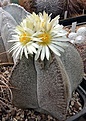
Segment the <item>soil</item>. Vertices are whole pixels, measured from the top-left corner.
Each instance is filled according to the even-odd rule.
[[[12,103],[12,95],[11,88],[12,88],[9,83],[9,78],[12,68],[12,66],[0,66],[0,121],[59,121],[50,115],[47,115],[40,113],[33,111],[35,110],[29,109],[25,109],[27,110],[22,109],[18,109],[18,108],[13,106]],[[82,104],[82,100],[81,102],[80,96],[76,90],[75,93],[74,91],[70,102],[70,103],[67,115],[67,118],[76,114],[80,111],[81,111],[83,106]]]

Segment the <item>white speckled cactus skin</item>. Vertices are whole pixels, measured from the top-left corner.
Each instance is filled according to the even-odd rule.
[[[5,6],[9,4],[10,4],[10,0],[0,0],[0,2],[1,6]]]
[[[58,15],[59,13],[60,15],[65,12],[63,12],[64,10],[64,8],[66,4],[66,0],[36,0],[36,10],[37,12],[41,12],[45,10],[46,12],[50,14],[51,12],[52,14],[52,18]]]
[[[81,27],[75,32],[77,33],[73,32],[69,33],[68,38],[69,36],[70,42],[76,44],[74,43],[79,44],[86,43],[86,27]]]
[[[8,51],[8,50],[11,46],[11,43],[8,43],[8,40],[12,38],[12,34],[15,34],[14,30],[16,25],[17,25],[16,21],[15,20],[9,13],[5,11],[1,8],[0,9],[0,33],[3,40],[4,40],[3,43],[5,47],[5,50]],[[7,52],[7,54],[8,60],[12,59],[11,58]]]
[[[3,41],[6,51],[10,50],[8,49],[11,48],[12,44],[7,42],[9,41],[7,40],[11,39],[13,34],[15,34],[15,31],[14,30],[17,25],[21,23],[20,22],[28,15],[26,14],[30,14],[26,11],[25,11],[23,7],[19,6],[16,4],[10,4],[8,5],[3,7],[3,9],[1,6],[0,11],[0,32],[1,36],[4,41]],[[11,58],[7,52],[8,60],[10,60]],[[17,60],[14,60],[14,64],[16,61]]]
[[[11,13],[11,15],[19,25],[21,21],[29,14],[31,13],[28,12],[22,7],[16,4],[12,4],[14,3],[10,4],[7,6],[3,7],[3,9],[9,13],[10,15]]]
[[[39,60],[35,62],[33,57],[28,58],[28,60],[24,57],[17,63],[13,69],[10,79],[10,82],[13,87],[17,87],[13,89],[12,88],[13,96],[13,101],[14,105],[20,108],[33,108],[36,110],[41,112],[42,111],[47,112],[54,116],[55,117],[60,120],[65,120],[66,116],[67,108],[71,97],[72,91],[76,89],[79,84],[81,83],[83,76],[83,65],[82,60],[78,52],[74,47],[73,45],[69,43],[68,46],[69,47],[65,49],[65,51],[59,59],[59,57],[52,54],[51,59],[48,61],[40,62],[40,60]],[[11,39],[13,33],[14,34],[15,34],[14,30],[16,26],[17,25],[25,18],[28,13],[23,8],[18,5],[13,4],[2,8],[0,8],[0,30],[4,45],[7,51],[11,46],[12,45],[8,44],[8,40]],[[15,59],[14,62],[16,61]],[[47,98],[46,96],[47,93]]]

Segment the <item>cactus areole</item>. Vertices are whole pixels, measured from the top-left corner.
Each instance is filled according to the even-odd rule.
[[[31,14],[25,11],[22,7],[18,5],[12,4],[13,5],[9,5],[2,9],[0,9],[0,28],[1,34],[6,50],[9,50],[9,45],[10,47],[10,52],[12,52],[12,55],[15,63],[18,62],[18,63],[14,65],[13,70],[10,77],[10,82],[13,88],[12,87],[13,99],[13,104],[18,107],[21,108],[32,108],[37,111],[44,113],[50,114],[59,120],[59,121],[66,120],[66,116],[67,110],[71,96],[73,90],[75,90],[77,86],[81,83],[83,75],[83,65],[82,60],[78,52],[74,46],[68,42],[68,40],[66,36],[67,34],[62,25],[59,24],[59,16],[57,16],[53,19],[51,19],[51,15],[48,15],[44,10],[43,14],[41,13],[38,14],[34,13]]]

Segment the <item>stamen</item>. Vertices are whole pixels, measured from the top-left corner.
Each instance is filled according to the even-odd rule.
[[[29,33],[24,33],[20,35],[20,39],[19,39],[22,44],[25,45],[29,42],[31,41],[30,35],[27,34]]]
[[[42,42],[39,42],[40,46],[42,43],[42,45],[46,45],[50,44],[51,40],[51,35],[48,33],[44,33],[42,34],[41,35],[40,33],[39,38],[41,38]]]

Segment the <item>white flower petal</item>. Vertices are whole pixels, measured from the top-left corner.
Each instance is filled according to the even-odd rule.
[[[43,62],[45,55],[45,46],[42,47],[41,55],[41,59]]]
[[[20,56],[20,60],[21,60],[23,53],[24,49],[23,51],[23,46],[21,49]]]
[[[24,53],[26,58],[28,59],[28,56],[27,49],[28,48],[24,47]]]
[[[20,36],[16,33],[17,34],[13,34],[12,37],[15,38],[19,37]]]
[[[36,48],[35,50],[34,46],[31,45],[30,47],[33,52],[36,53],[37,53]]]
[[[33,45],[36,49],[37,48],[40,46],[36,43],[32,43],[32,47]]]
[[[57,25],[59,22],[59,17],[60,19],[59,15],[57,16],[53,19],[52,18],[51,24],[52,22],[53,26]]]
[[[29,54],[33,54],[33,52],[30,46],[27,46],[27,49]]]
[[[46,56],[47,60],[49,60],[50,54],[49,48],[46,46],[45,45],[46,52]]]
[[[13,51],[12,56],[15,56],[16,54],[22,47],[18,47]]]
[[[63,47],[63,48],[68,46],[68,44],[64,42],[56,41],[58,42],[52,41],[52,43],[53,43],[62,47]]]
[[[21,33],[17,28],[15,31],[19,36]]]
[[[16,27],[16,32],[20,35],[23,31],[24,33],[24,28],[20,25]]]
[[[64,42],[71,41],[67,38],[63,37],[61,38],[57,38],[58,41],[63,41]]]
[[[42,47],[41,45],[38,49],[37,54],[35,55],[35,59],[36,61],[39,57],[42,49]]]
[[[10,42],[18,42],[20,40],[16,39],[17,40],[12,39],[12,40],[7,41]]]
[[[49,47],[56,55],[61,56],[61,55],[57,49],[50,45],[48,45]]]
[[[24,19],[21,23],[22,28],[23,27],[26,27],[26,19]]]
[[[15,52],[14,50],[15,53],[12,55],[15,59],[18,59],[20,55],[21,49],[23,47],[21,47],[18,49],[19,50]]]
[[[52,41],[69,41],[69,39],[65,36],[61,36],[63,37],[59,36],[57,38],[57,35],[53,35],[55,36],[52,38]]]
[[[63,30],[63,25],[61,25],[57,24],[57,25],[53,27],[52,31],[55,31],[56,29],[57,33],[59,32],[63,32],[61,31]],[[65,32],[67,31],[63,31],[64,32]]]
[[[34,31],[29,28],[26,28],[25,31],[32,35],[34,32]]]
[[[10,51],[12,51],[21,46],[21,43],[17,42],[19,43],[14,43],[12,47],[11,49],[10,47]]]
[[[51,46],[52,46],[58,50],[61,50],[59,51],[64,52],[64,49],[61,47],[54,44],[51,44]]]
[[[33,36],[37,36],[42,33],[42,32],[38,30],[37,32],[33,33]]]
[[[68,34],[66,33],[59,33],[61,32],[57,33],[55,30],[54,33],[56,33],[56,37],[62,37],[66,35]]]
[[[32,37],[32,40],[38,42],[42,42],[42,40],[38,38]]]

